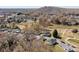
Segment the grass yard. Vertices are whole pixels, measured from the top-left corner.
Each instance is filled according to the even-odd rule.
[[[64,49],[58,45],[55,45],[55,47],[53,47],[53,51],[56,52],[64,52]]]
[[[65,29],[78,29],[79,28],[79,24],[78,26],[73,25],[75,26],[72,26],[60,25],[53,24],[53,26],[48,26],[48,28],[53,29],[62,29],[60,28]]]
[[[75,39],[69,39],[68,41],[73,44],[78,45],[79,45],[79,40]]]

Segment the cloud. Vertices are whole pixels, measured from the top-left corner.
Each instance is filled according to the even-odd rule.
[[[79,0],[0,0],[0,6],[79,6]]]

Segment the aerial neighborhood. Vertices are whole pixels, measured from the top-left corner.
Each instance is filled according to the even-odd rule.
[[[0,52],[78,52],[79,50],[79,27],[78,29],[79,25],[79,9],[64,8],[51,6],[43,6],[45,7],[35,8],[23,8],[7,9],[9,8],[5,9],[0,9]]]

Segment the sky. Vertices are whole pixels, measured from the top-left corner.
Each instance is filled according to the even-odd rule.
[[[0,6],[0,8],[38,8],[43,7],[45,6]],[[79,6],[50,6],[53,7],[57,7],[68,8],[79,8]]]
[[[43,6],[41,6],[0,6],[0,8],[39,8]]]
[[[79,8],[79,0],[0,0],[0,8],[38,8],[40,5],[40,7],[45,6],[55,6],[60,7],[71,8]],[[69,6],[70,6],[71,7],[69,7]]]

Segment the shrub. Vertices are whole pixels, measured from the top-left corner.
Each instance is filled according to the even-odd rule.
[[[1,24],[0,28],[1,27],[2,28],[6,28],[7,27],[6,24]]]
[[[20,12],[18,13],[17,14],[17,15],[21,15],[23,13]]]
[[[73,33],[77,33],[79,31],[77,29],[73,29],[72,31]]]

